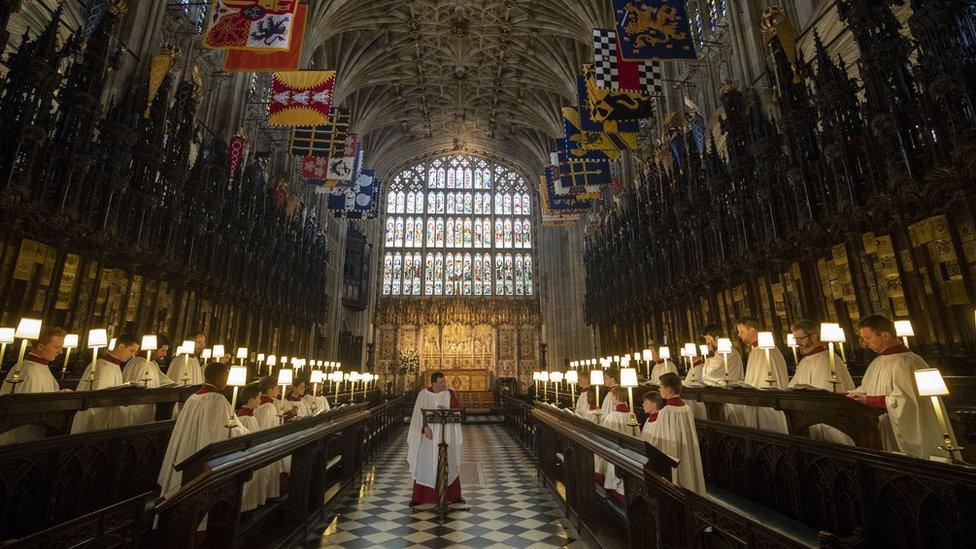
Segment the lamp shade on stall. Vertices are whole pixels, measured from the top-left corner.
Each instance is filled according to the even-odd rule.
[[[243,366],[232,366],[228,376],[227,385],[232,386],[243,386],[247,384],[247,368]]]
[[[637,370],[634,368],[624,368],[620,370],[620,387],[638,387],[638,381]]]
[[[108,342],[107,333],[106,329],[93,329],[89,331],[87,344],[89,348],[98,348],[107,346]]]
[[[949,395],[949,391],[945,382],[939,370],[935,368],[927,368],[914,371],[919,396],[945,396]]]

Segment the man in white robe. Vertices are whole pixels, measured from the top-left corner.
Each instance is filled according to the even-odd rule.
[[[242,512],[246,512],[264,504],[268,497],[268,490],[269,480],[273,468],[273,464],[253,472],[252,477],[245,485],[242,501]],[[260,404],[261,391],[259,383],[255,382],[247,385],[240,390],[238,400],[244,404],[237,410],[238,422],[249,432],[256,432],[262,429],[254,416],[254,411]]]
[[[785,358],[777,347],[768,350],[768,362],[766,350],[758,348],[758,334],[763,328],[758,318],[751,316],[743,316],[736,321],[736,328],[738,336],[743,342],[751,347],[747,362],[744,383],[755,388],[786,388],[789,380]],[[741,412],[741,417],[745,426],[786,434],[788,430],[785,414],[781,411],[768,407],[736,405],[736,410]],[[734,418],[740,418],[735,413]],[[772,377],[770,382],[770,372]]]
[[[828,348],[821,342],[818,326],[814,321],[804,319],[796,322],[790,327],[803,358],[798,362],[794,377],[790,380],[789,387],[806,386],[814,387],[830,391],[835,391],[832,381],[831,363]],[[813,439],[853,446],[855,442],[840,430],[825,424],[817,424],[809,426],[809,436]],[[833,363],[837,381],[836,392],[843,394],[854,389],[854,384],[845,362],[835,354]]]
[[[602,425],[607,428],[626,435],[636,436],[635,427],[630,426],[631,411],[628,404],[629,399],[627,389],[617,386],[610,394],[614,407],[602,420]],[[594,456],[596,472],[602,470],[603,481],[602,486],[616,499],[621,503],[626,505],[625,491],[623,479],[615,475],[615,466],[598,456]],[[595,479],[601,480],[598,474]]]
[[[92,364],[88,364],[81,377],[77,389],[81,391],[110,389],[124,384],[120,365],[132,359],[139,350],[140,340],[130,334],[124,334],[117,337],[115,347],[111,350],[99,356],[95,363],[94,376],[92,381]],[[129,418],[124,406],[110,406],[86,409],[78,412],[74,416],[71,434],[107,429],[120,428],[128,425]]]
[[[669,359],[665,359],[660,357],[659,351],[660,347],[657,343],[653,341],[648,344],[652,354],[652,366],[649,377],[649,382],[656,384],[661,375],[669,372],[678,373],[676,365]]]
[[[615,407],[612,396],[613,389],[618,385],[619,377],[619,371],[615,369],[609,369],[604,371],[605,390],[601,407],[601,422]]]
[[[675,374],[667,374],[662,376],[659,388],[660,394],[666,401],[666,406],[659,412],[657,417],[642,438],[664,453],[679,461],[672,473],[672,479],[675,484],[704,496],[706,491],[699,446],[693,413],[684,403],[680,396],[682,386],[680,378]]]
[[[589,384],[589,376],[584,374],[579,377],[579,389],[580,393],[574,408],[575,413],[585,418],[590,409],[590,401],[595,399],[589,394],[594,391],[593,387]]]
[[[261,429],[268,429],[277,427],[297,415],[297,410],[293,407],[288,407],[284,415],[279,415],[282,409],[279,405],[280,386],[276,384],[276,379],[270,375],[258,381],[261,394],[258,407],[254,411],[254,417]],[[268,498],[278,498],[287,486],[282,486],[282,477],[286,472],[286,465],[290,466],[290,459],[282,459],[268,466],[268,473],[266,493]]]
[[[725,336],[722,328],[717,324],[707,324],[701,328],[701,335],[710,352],[703,362],[701,367],[700,382],[706,385],[719,386],[724,387],[726,383],[726,361],[728,365],[728,380],[729,384],[743,381],[743,364],[741,356],[735,348],[725,357],[717,352],[718,340]],[[721,419],[729,423],[740,425],[745,424],[741,412],[742,407],[729,404],[721,405],[723,417],[714,419]],[[707,415],[703,404],[691,399],[684,399],[685,404],[689,406],[697,419],[707,419]]]
[[[167,374],[170,379],[179,384],[189,386],[204,383],[203,370],[199,356],[205,347],[206,343],[206,336],[199,332],[195,337],[195,350],[196,356],[189,354],[184,354],[174,358],[171,362]]]
[[[56,327],[43,327],[37,340],[31,342],[31,351],[25,356],[23,361],[14,365],[8,373],[0,390],[0,394],[51,393],[60,391],[60,385],[51,372],[48,364],[61,354],[66,333],[63,329]],[[46,437],[46,428],[38,425],[24,425],[10,430],[0,435],[0,444],[23,442],[40,439]],[[16,374],[18,382],[12,383]]]
[[[158,344],[157,349],[151,353],[154,360],[148,361],[143,356],[135,356],[126,363],[122,371],[123,382],[134,382],[147,388],[157,388],[172,385],[173,381],[162,372],[157,361],[164,358],[168,355],[170,347],[170,340],[164,335],[160,334],[157,338]],[[144,405],[133,405],[124,407],[128,416],[127,425],[133,425],[155,421],[156,413],[156,407],[153,403]]]
[[[442,372],[434,372],[431,376],[431,385],[419,391],[408,429],[408,447],[407,458],[413,483],[413,490],[410,505],[437,503],[436,485],[438,461],[438,445],[442,439],[447,443],[447,474],[445,490],[445,501],[463,503],[459,473],[462,437],[459,423],[441,424],[427,424],[424,420],[422,409],[456,409],[460,406],[454,392],[446,387],[446,380]]]
[[[304,394],[302,398],[310,411],[315,410],[311,413],[317,414],[326,412],[331,409],[330,405],[321,388],[316,391],[313,387],[313,392]]]
[[[879,354],[868,367],[860,385],[856,390],[848,392],[847,396],[859,402],[885,411],[878,422],[884,450],[904,453],[925,459],[932,456],[949,457],[947,453],[938,447],[943,446],[942,431],[930,401],[919,396],[914,374],[915,370],[927,368],[925,361],[902,344],[896,335],[893,321],[881,315],[868,315],[859,322],[859,334],[866,346]],[[955,445],[955,437],[950,423],[949,436]]]
[[[182,471],[176,470],[174,466],[208,445],[235,436],[241,436],[249,431],[239,423],[232,429],[227,428],[228,421],[234,413],[227,399],[221,392],[226,386],[229,373],[229,364],[208,363],[205,373],[205,382],[196,393],[187,399],[173,429],[162,464],[157,483],[161,488],[160,496],[162,500],[172,497],[179,492],[182,482]],[[254,489],[245,485],[242,501],[254,498],[248,491]],[[206,516],[197,529],[206,530]]]

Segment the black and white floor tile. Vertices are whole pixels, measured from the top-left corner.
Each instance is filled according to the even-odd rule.
[[[333,547],[436,548],[454,547],[461,548],[507,547],[528,548],[557,547],[586,548],[575,529],[563,514],[560,504],[537,479],[535,466],[530,457],[500,425],[464,425],[461,472],[462,493],[469,511],[453,511],[443,525],[437,524],[430,505],[409,508],[412,485],[405,456],[407,447],[405,430],[371,461],[365,466],[362,487],[343,502],[337,515],[330,522],[320,524],[301,546],[305,548]]]

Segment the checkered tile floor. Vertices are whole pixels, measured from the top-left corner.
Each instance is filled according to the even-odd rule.
[[[411,510],[409,506],[412,485],[406,460],[406,430],[364,467],[362,488],[344,501],[335,519],[318,525],[301,546],[305,548],[332,547],[356,548],[364,547],[403,548],[565,547],[582,548],[587,547],[562,512],[560,505],[537,479],[534,463],[519,445],[500,425],[462,425],[463,439],[461,472],[462,494],[471,510],[452,512],[443,526],[436,523],[434,514],[427,505]]]

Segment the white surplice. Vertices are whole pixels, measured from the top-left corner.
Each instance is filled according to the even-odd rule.
[[[943,444],[939,424],[930,398],[919,397],[914,375],[915,370],[928,368],[923,358],[900,345],[886,351],[873,360],[866,371],[861,384],[856,390],[872,397],[883,397],[886,414],[880,417],[879,427],[884,448],[888,451],[899,451],[921,458],[928,458],[933,455],[947,457],[947,453],[937,448]],[[949,423],[949,434],[955,444],[955,436]]]
[[[311,414],[314,406],[314,414],[317,414],[329,411],[331,408],[325,396],[315,396],[311,394],[306,394],[302,397],[305,402]]]
[[[705,385],[725,387],[725,360],[722,355],[716,352],[713,356],[707,357],[702,367],[701,380]],[[733,349],[727,356],[728,370],[728,384],[742,381],[744,376],[742,359],[737,350]],[[729,423],[742,424],[740,409],[733,405],[725,404],[720,407],[724,417],[711,419],[721,419]],[[691,407],[696,419],[707,419],[702,404],[690,399],[684,399],[685,403]],[[736,418],[737,414],[740,418]]]
[[[192,385],[196,385],[204,383],[204,378],[202,366],[198,358],[191,355],[183,354],[176,357],[171,361],[166,375],[169,379],[178,384]],[[186,379],[183,378],[186,374]]]
[[[703,361],[697,361],[692,360],[692,365],[685,377],[684,384],[691,385],[703,384],[703,377],[704,365]],[[696,418],[707,419],[707,411],[704,404],[692,399],[686,401]]]
[[[655,363],[650,373],[649,381],[652,383],[657,384],[659,381],[660,376],[666,373],[672,373],[679,374],[676,365],[668,359],[664,359],[661,363]]]
[[[128,361],[122,371],[123,382],[135,382],[141,385],[145,383],[146,387],[151,389],[173,384],[173,381],[162,372],[155,361],[147,362],[146,358],[137,356]],[[128,417],[126,424],[133,425],[155,421],[156,406],[152,404],[145,405],[133,405],[123,407]]]
[[[264,504],[268,496],[268,481],[269,477],[272,473],[272,465],[269,465],[253,472],[252,477],[245,485],[242,495],[242,504],[241,511],[248,511]],[[253,415],[238,415],[238,422],[249,432],[254,432],[262,430],[256,419]]]
[[[109,406],[77,411],[74,417],[71,432],[73,434],[108,429],[127,427],[129,418],[124,406]],[[124,384],[121,370],[118,364],[101,357],[96,361],[95,378],[93,383],[88,382],[92,366],[90,362],[80,378],[77,390],[81,391],[110,389]]]
[[[612,394],[613,387],[605,387],[605,393],[602,389],[601,392],[602,403],[600,407],[601,409],[601,417],[604,418],[614,409]]]
[[[25,360],[13,366],[8,373],[0,391],[0,395],[4,394],[47,393],[60,392],[60,385],[51,372],[49,367],[43,360],[28,354]],[[24,425],[10,430],[0,435],[0,444],[7,444],[41,439],[46,436],[46,428],[38,425]],[[9,382],[19,367],[19,382],[15,385]]]
[[[624,483],[622,478],[618,477],[615,473],[614,465],[606,461],[602,458],[598,456],[594,456],[594,462],[595,468],[599,473],[601,469],[604,475],[603,487],[608,490],[613,490],[621,495],[625,495]],[[603,426],[620,433],[633,436],[634,431],[629,424],[630,416],[630,412],[614,410],[602,419]]]
[[[774,387],[783,388],[788,387],[789,379],[785,358],[778,348],[768,349],[769,361],[767,362],[765,349],[753,347],[748,357],[744,382],[753,387],[761,389]],[[738,405],[734,405],[732,417],[736,421],[742,421],[741,425],[785,434],[789,432],[784,412],[769,407]],[[773,385],[768,382],[770,371],[772,375]]]
[[[668,404],[658,414],[656,421],[648,424],[641,438],[678,461],[678,467],[672,470],[672,480],[677,485],[705,496],[706,490],[693,411],[678,398],[668,398]]]
[[[257,422],[260,429],[268,429],[276,427],[282,424],[279,415],[278,401],[262,395],[261,398],[261,403],[254,411],[254,418]],[[267,471],[267,484],[265,492],[267,498],[280,497],[280,474],[285,472],[285,464],[284,459],[275,462],[266,467]]]
[[[830,391],[834,391],[831,372],[829,351],[825,348],[818,348],[803,357],[797,365],[796,371],[788,386],[807,385]],[[839,430],[826,424],[818,424],[809,426],[809,436],[813,439],[853,446],[854,442],[850,437]],[[841,357],[834,354],[834,368],[838,382],[836,390],[840,395],[854,389],[854,384],[846,364]]]
[[[591,386],[586,390],[581,390],[581,392],[577,399],[577,401],[574,410],[576,414],[580,416],[585,417],[589,411],[589,400],[588,402],[589,393],[595,389]]]
[[[416,484],[436,489],[438,458],[438,445],[443,438],[447,445],[447,475],[445,487],[458,479],[461,453],[462,437],[460,423],[440,424],[427,424],[433,436],[429,439],[423,435],[424,420],[422,409],[451,408],[452,392],[446,389],[436,394],[428,388],[424,388],[419,391],[411,417],[407,438],[408,444],[407,460],[410,468],[411,478]]]
[[[206,384],[201,390],[187,398],[184,408],[174,427],[163,459],[158,481],[161,488],[161,497],[168,498],[178,492],[182,482],[182,472],[175,469],[175,465],[211,443],[226,440],[229,434],[226,425],[232,412],[230,404],[225,397],[212,386]],[[237,436],[247,433],[246,428],[240,425],[231,431],[229,436]]]

